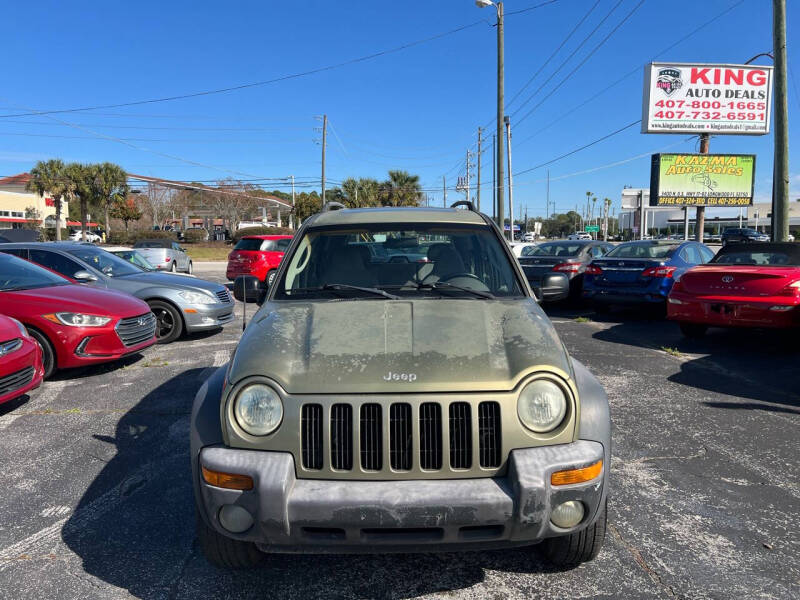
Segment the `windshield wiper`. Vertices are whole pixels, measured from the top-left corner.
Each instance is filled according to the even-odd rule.
[[[496,299],[495,295],[487,291],[479,290],[457,285],[447,282],[438,281],[436,282],[425,284],[423,283],[417,284],[416,289],[429,289],[433,290],[448,289],[466,292],[485,299]]]
[[[321,289],[326,290],[350,290],[368,293],[384,297],[388,299],[400,299],[399,296],[389,293],[384,290],[378,288],[357,286],[348,284],[338,283],[328,283],[323,285]]]

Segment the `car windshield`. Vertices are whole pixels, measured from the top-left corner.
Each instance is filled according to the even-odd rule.
[[[800,266],[800,247],[775,247],[764,244],[757,244],[758,248],[735,248],[723,247],[710,263],[723,264],[755,265],[772,266],[781,266],[796,267]]]
[[[153,271],[157,269],[139,253],[134,250],[118,250],[111,253],[137,266],[146,271]]]
[[[110,277],[116,277],[142,273],[143,269],[116,255],[101,249],[89,246],[80,246],[72,248],[66,249],[68,253],[78,258],[95,269]]]
[[[386,298],[374,290],[389,290],[399,296],[434,297],[447,296],[482,299],[498,296],[506,297],[523,295],[523,291],[507,255],[493,231],[485,226],[438,224],[427,225],[413,224],[388,227],[384,225],[328,228],[308,231],[292,255],[282,279],[278,282],[274,298],[281,299],[314,297],[329,298],[333,297]],[[358,290],[369,287],[372,291]]]
[[[69,281],[44,268],[14,256],[0,253],[0,291],[10,291],[42,288],[54,286],[70,285]]]
[[[584,245],[585,244],[580,244],[564,242],[554,242],[539,245],[529,254],[532,256],[573,256],[579,254]]]
[[[675,245],[651,243],[633,242],[620,244],[616,247],[607,253],[603,258],[629,258],[652,259],[661,259],[670,257],[677,248]]]

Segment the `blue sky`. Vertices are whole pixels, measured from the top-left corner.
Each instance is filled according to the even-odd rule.
[[[385,177],[387,169],[403,169],[419,174],[432,202],[442,204],[442,175],[452,187],[480,126],[489,125],[482,202],[485,211],[491,192],[491,121],[495,111],[496,42],[493,9],[478,9],[472,0],[430,0],[423,2],[296,0],[292,2],[142,2],[135,3],[63,2],[11,2],[5,7],[4,60],[5,85],[0,93],[0,115],[121,103],[184,94],[261,81],[332,65],[471,25],[458,32],[362,62],[280,82],[224,93],[136,106],[57,114],[0,118],[0,176],[26,171],[38,159],[117,162],[130,172],[173,179],[203,181],[226,177],[318,179],[320,169],[319,122],[314,117],[326,112],[330,120],[327,177],[335,182],[349,176]],[[712,0],[678,5],[658,0],[647,0],[563,85],[522,120],[640,1],[624,0],[569,62],[545,86],[545,81],[618,2],[601,0],[551,63],[545,62],[596,0],[564,0],[506,18],[506,97],[508,102],[544,63],[543,71],[506,111],[512,116],[514,173],[539,165],[627,125],[641,116],[642,64],[652,59],[680,62],[743,62],[757,53],[771,50],[771,0]],[[549,166],[551,199],[560,213],[585,200],[586,191],[618,201],[622,185],[648,186],[650,151],[696,151],[696,141],[680,135],[642,135],[636,126]],[[770,195],[773,136],[722,136],[711,138],[711,151],[757,154],[756,197],[765,200]],[[515,177],[515,206],[527,206],[531,215],[545,213],[545,167]],[[800,146],[796,146],[800,84],[790,73],[789,94],[792,195],[800,198]],[[789,68],[800,77],[800,49],[792,46],[795,24],[800,22],[800,3],[789,1]],[[735,8],[668,52],[658,53],[731,6]],[[584,107],[562,118],[565,113],[633,70],[633,74]],[[544,0],[506,0],[506,13],[534,6]],[[464,196],[449,190],[448,201]],[[520,109],[525,97],[537,94]]]

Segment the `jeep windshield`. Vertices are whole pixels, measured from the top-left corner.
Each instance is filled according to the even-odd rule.
[[[507,255],[493,231],[486,226],[443,224],[420,225],[416,224],[378,225],[314,228],[307,231],[294,250],[282,279],[277,282],[274,298],[278,300],[317,298],[387,298],[373,290],[389,291],[394,296],[431,298],[452,297],[478,299],[523,296],[523,290]]]

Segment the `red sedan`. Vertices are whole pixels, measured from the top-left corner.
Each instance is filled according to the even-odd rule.
[[[710,263],[691,268],[675,283],[668,297],[668,317],[678,322],[684,334],[690,337],[701,337],[709,327],[800,328],[800,243],[752,243],[747,244],[729,244],[723,247]]]
[[[41,384],[44,374],[41,349],[34,339],[30,336],[24,325],[17,320],[0,314],[0,404],[18,397],[37,387]]]
[[[226,273],[227,279],[232,280],[241,275],[252,275],[262,281],[271,284],[274,278],[281,260],[292,239],[290,235],[252,235],[242,237],[229,255]]]
[[[116,360],[126,355],[138,352],[155,343],[156,320],[146,303],[127,294],[75,284],[48,270],[11,255],[0,253],[0,311],[22,322],[41,348],[45,379],[57,369],[75,367]]]

